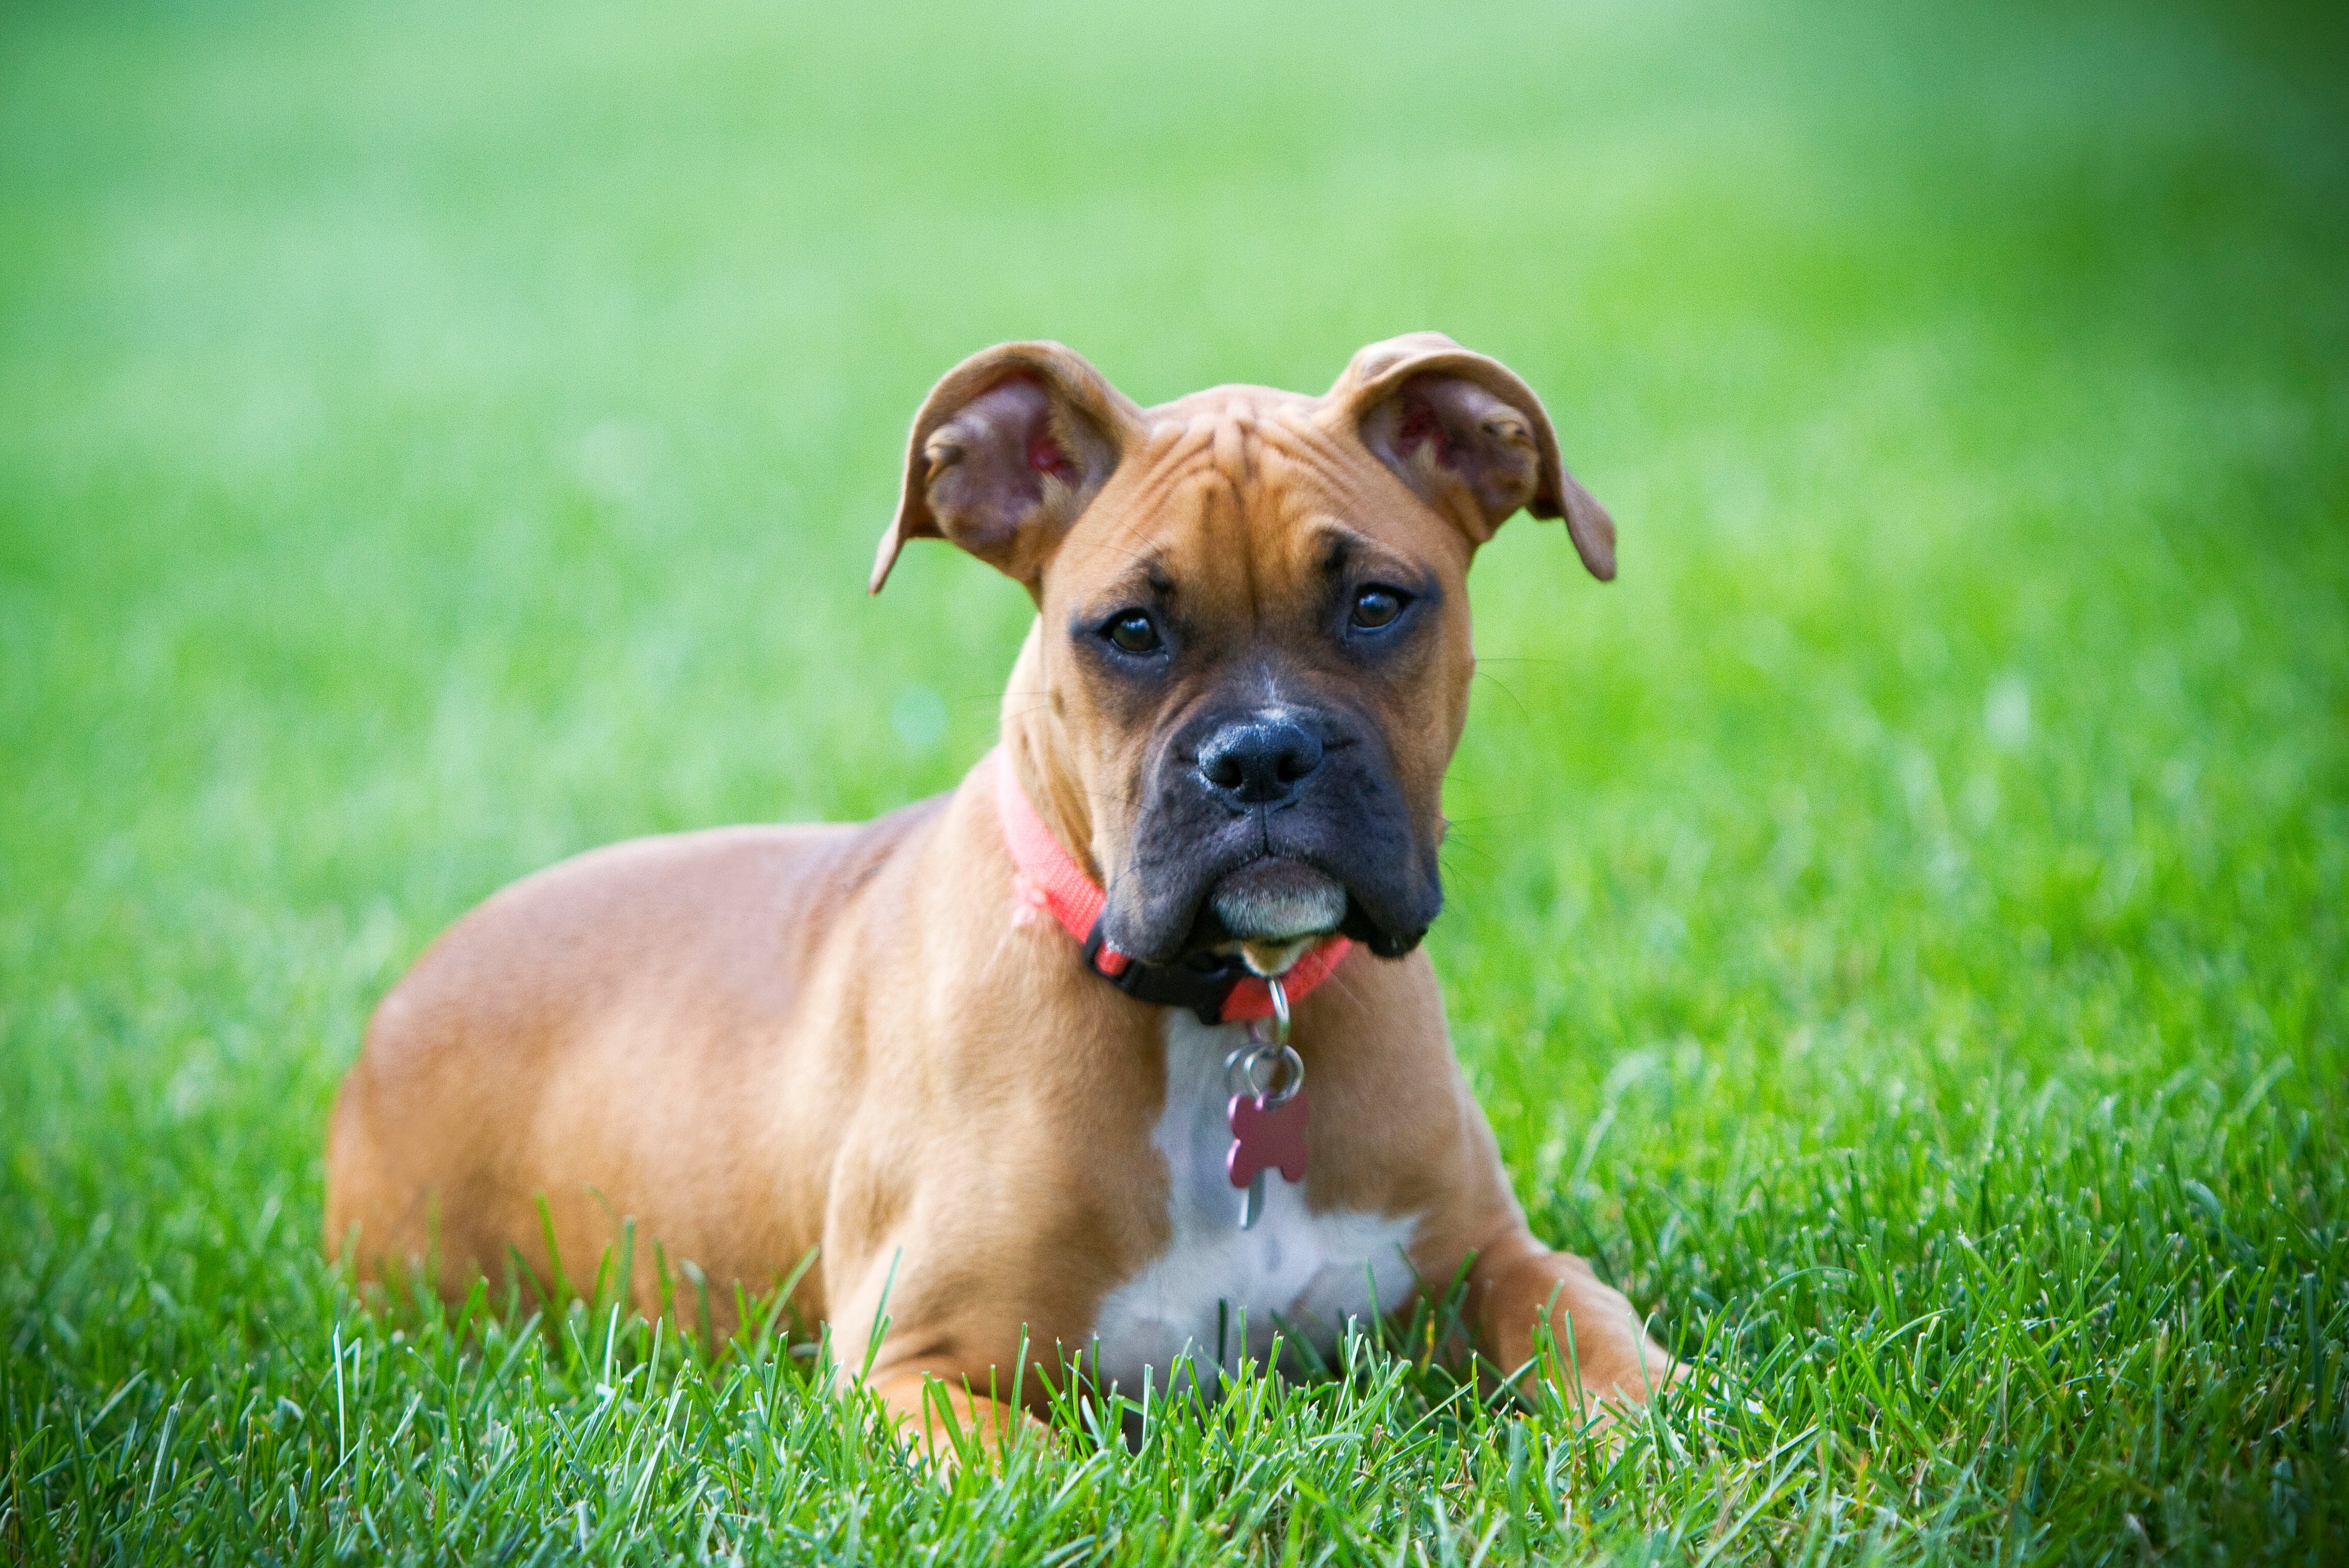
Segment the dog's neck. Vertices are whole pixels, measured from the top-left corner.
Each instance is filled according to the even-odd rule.
[[[1102,867],[1094,848],[1092,814],[1088,795],[1071,761],[1058,715],[1051,708],[1045,640],[1040,617],[1025,638],[1006,690],[1000,712],[1000,748],[1020,787],[1050,830],[1096,885],[1107,885]]]

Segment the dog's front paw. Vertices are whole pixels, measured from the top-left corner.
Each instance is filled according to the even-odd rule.
[[[943,1480],[949,1480],[965,1463],[999,1462],[1007,1453],[1023,1446],[1054,1447],[1053,1436],[1049,1426],[1017,1406],[974,1393],[966,1377],[926,1369],[909,1369],[874,1379],[869,1387],[895,1433],[908,1443],[911,1453]]]

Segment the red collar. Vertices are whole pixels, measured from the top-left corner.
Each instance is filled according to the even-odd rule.
[[[1206,1024],[1269,1017],[1273,1011],[1268,986],[1235,955],[1212,969],[1141,965],[1108,944],[1100,931],[1105,895],[1053,835],[1021,789],[1009,758],[999,748],[992,755],[997,810],[1016,871],[1015,890],[1023,910],[1044,909],[1083,949],[1089,968],[1121,989],[1144,1001],[1192,1007]],[[1333,934],[1309,950],[1281,978],[1292,1004],[1325,981],[1350,949],[1350,939]]]

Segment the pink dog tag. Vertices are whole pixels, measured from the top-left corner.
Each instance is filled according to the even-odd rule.
[[[1265,1171],[1276,1169],[1291,1183],[1302,1182],[1306,1172],[1307,1098],[1301,1088],[1284,1101],[1273,1102],[1265,1095],[1233,1097],[1228,1105],[1228,1122],[1234,1140],[1226,1158],[1227,1174],[1234,1188],[1248,1188]]]

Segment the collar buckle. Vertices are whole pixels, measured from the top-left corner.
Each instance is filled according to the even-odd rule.
[[[1125,994],[1147,1004],[1190,1008],[1206,1026],[1224,1023],[1224,1008],[1235,988],[1251,974],[1243,958],[1237,954],[1217,958],[1205,956],[1170,965],[1154,965],[1139,963],[1106,944],[1101,917],[1096,917],[1083,944],[1082,955],[1086,967]]]

